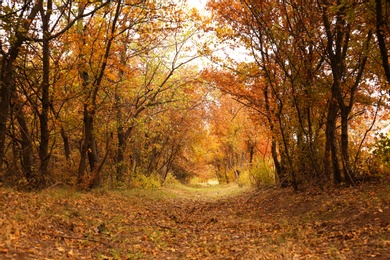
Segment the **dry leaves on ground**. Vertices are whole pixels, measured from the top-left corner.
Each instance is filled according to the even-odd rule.
[[[336,189],[331,192],[294,192],[290,190],[271,189],[261,192],[247,191],[235,196],[227,196],[211,197],[206,188],[188,190],[181,187],[150,191],[125,192],[101,190],[83,193],[66,189],[48,190],[36,193],[19,192],[4,188],[0,190],[0,259],[262,259],[390,259],[390,191],[387,183],[344,189]],[[227,187],[222,186],[212,191],[217,192]]]

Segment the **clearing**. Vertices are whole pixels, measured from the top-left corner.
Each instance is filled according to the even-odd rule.
[[[337,188],[330,192],[312,191],[294,192],[290,189],[270,189],[259,191],[239,187],[234,184],[205,187],[191,187],[175,184],[156,190],[138,190],[122,191],[94,190],[90,192],[80,192],[65,188],[55,188],[37,192],[22,192],[0,187],[0,259],[368,259],[390,259],[390,182],[386,180],[381,183],[366,184],[355,188]]]

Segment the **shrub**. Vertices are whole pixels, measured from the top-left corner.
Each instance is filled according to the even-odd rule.
[[[161,182],[159,177],[154,174],[152,174],[149,176],[145,176],[145,175],[141,173],[138,173],[131,177],[130,183],[130,187],[133,188],[152,189],[160,188],[161,186]]]
[[[389,167],[390,165],[390,138],[389,136],[382,133],[381,132],[377,138],[376,137],[373,153],[384,165],[385,166]]]
[[[169,172],[166,177],[164,181],[164,183],[169,184],[178,184],[181,182],[171,173],[173,172]]]
[[[271,165],[273,165],[271,163],[265,160],[260,160],[254,164],[250,170],[250,177],[252,185],[253,185],[257,188],[261,188],[261,187],[274,185],[276,180],[275,179],[275,171]]]
[[[236,181],[237,183],[240,187],[249,185],[253,185],[251,173],[252,172],[248,169],[240,171],[240,173],[239,177]]]

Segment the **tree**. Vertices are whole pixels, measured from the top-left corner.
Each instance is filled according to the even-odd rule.
[[[7,124],[9,117],[9,106],[11,97],[15,90],[15,84],[14,80],[15,74],[15,70],[14,63],[19,55],[20,49],[25,42],[29,31],[32,24],[39,11],[39,2],[24,2],[26,1],[15,2],[9,1],[1,5],[1,26],[0,30],[3,36],[0,40],[1,62],[1,75],[0,79],[1,85],[0,116],[0,170],[1,172],[4,159],[6,140]],[[7,30],[7,27],[14,29],[12,30]],[[12,10],[17,8],[16,13]]]
[[[139,148],[131,147],[135,139],[130,136],[136,132],[138,126],[144,119],[145,114],[153,118],[154,110],[159,111],[163,106],[163,112],[170,106],[176,106],[182,99],[186,100],[183,90],[192,84],[195,69],[185,76],[182,72],[186,65],[198,57],[198,53],[191,52],[189,43],[197,32],[186,25],[192,22],[189,17],[176,6],[166,6],[161,8],[160,13],[156,13],[154,18],[147,15],[143,16],[134,16],[135,20],[130,23],[139,28],[141,39],[133,39],[133,34],[123,34],[121,40],[124,46],[119,49],[120,59],[118,63],[120,68],[117,78],[117,84],[115,88],[115,101],[118,148],[116,158],[117,179],[123,182],[124,176],[129,169],[129,164],[125,160],[126,150],[129,145],[132,149],[130,155],[132,159],[130,171],[134,174],[139,163]],[[176,74],[182,75],[180,80]],[[127,22],[132,19],[128,17]],[[154,20],[155,25],[151,24]],[[123,117],[125,112],[127,116]]]
[[[1,102],[3,107],[2,118],[4,128],[0,130],[0,151],[1,161],[3,161],[5,140],[6,124],[8,117],[8,108],[12,97],[16,96],[18,100],[13,104],[26,101],[30,106],[39,119],[39,129],[40,137],[36,139],[39,144],[38,152],[39,160],[38,172],[34,173],[28,169],[26,175],[32,186],[44,186],[48,175],[49,162],[51,157],[50,146],[50,137],[52,133],[49,116],[51,104],[50,97],[54,82],[51,73],[51,65],[53,42],[72,27],[78,20],[93,13],[108,3],[103,3],[91,7],[88,12],[73,15],[72,10],[74,5],[73,1],[68,1],[61,4],[50,1],[29,1],[25,2],[7,1],[2,8],[2,26],[1,30],[4,34],[5,45],[2,49],[5,64],[10,63],[2,68],[3,81],[2,92],[4,96]],[[22,122],[23,115],[21,114],[24,110],[17,106],[18,121],[23,130],[25,139],[22,143],[27,144],[27,136],[33,136],[28,131],[27,122]],[[23,88],[24,94],[28,92],[30,96],[14,95],[19,86],[15,83],[16,79],[25,86]],[[26,74],[33,71],[41,73],[42,77],[32,74]],[[22,59],[17,60],[21,53],[25,55]],[[89,3],[85,3],[84,8],[89,7]],[[33,168],[33,164],[26,168]],[[24,153],[33,150],[27,149]],[[41,52],[41,56],[35,55]]]
[[[376,104],[374,92],[378,89],[368,82],[375,82],[374,64],[369,61],[369,52],[372,48],[372,26],[362,27],[368,5],[355,1],[346,3],[342,1],[222,1],[209,1],[209,7],[212,11],[216,35],[221,42],[233,47],[240,44],[246,48],[246,54],[252,59],[249,63],[235,60],[232,56],[215,56],[211,58],[221,66],[232,70],[221,80],[214,80],[219,88],[232,94],[238,99],[254,109],[267,120],[272,137],[272,148],[275,167],[281,180],[287,176],[296,190],[300,181],[313,181],[321,185],[332,178],[336,184],[345,181],[349,184],[353,184],[353,174],[350,159],[350,133],[349,128],[351,117],[358,101],[357,96],[369,96],[373,102],[366,104],[367,108]],[[216,79],[223,76],[210,77]],[[333,176],[328,175],[332,170]]]
[[[326,45],[326,57],[332,70],[333,80],[331,90],[332,96],[331,101],[336,100],[341,113],[341,155],[344,177],[348,184],[353,184],[353,174],[351,170],[349,150],[349,132],[348,134],[349,117],[355,101],[355,96],[362,82],[363,75],[368,56],[372,35],[372,31],[369,27],[366,31],[356,25],[362,22],[358,19],[360,11],[358,4],[347,4],[340,1],[335,1],[335,12],[330,12],[331,5],[328,1],[324,1],[320,7],[322,9],[326,38],[324,45]],[[341,176],[337,170],[334,170],[335,174],[334,179],[336,183],[342,182]],[[357,39],[353,38],[352,30],[357,30],[360,29]],[[349,58],[350,52],[350,44],[355,44],[353,47],[353,57]],[[332,25],[331,20],[337,21]],[[351,12],[356,12],[352,16]],[[328,17],[333,15],[333,18]]]

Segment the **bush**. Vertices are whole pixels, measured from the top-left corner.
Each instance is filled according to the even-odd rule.
[[[152,189],[160,188],[161,186],[161,182],[159,177],[153,174],[152,174],[149,176],[145,176],[144,174],[138,173],[135,176],[131,177],[130,183],[130,187],[133,188]]]
[[[171,173],[173,172],[169,172],[166,177],[164,183],[169,184],[178,184],[181,182]]]
[[[381,132],[377,138],[376,137],[373,153],[376,157],[378,159],[382,162],[384,167],[389,168],[390,164],[390,138],[389,136],[382,133]]]
[[[275,171],[271,165],[273,165],[269,162],[264,160],[260,160],[253,165],[249,172],[250,172],[250,176],[251,184],[255,186],[257,188],[261,188],[261,187],[274,185],[276,181],[275,176]]]
[[[248,168],[247,170],[244,170],[240,171],[240,173],[239,177],[236,181],[237,183],[240,187],[249,185],[253,185],[251,174],[251,172]]]

